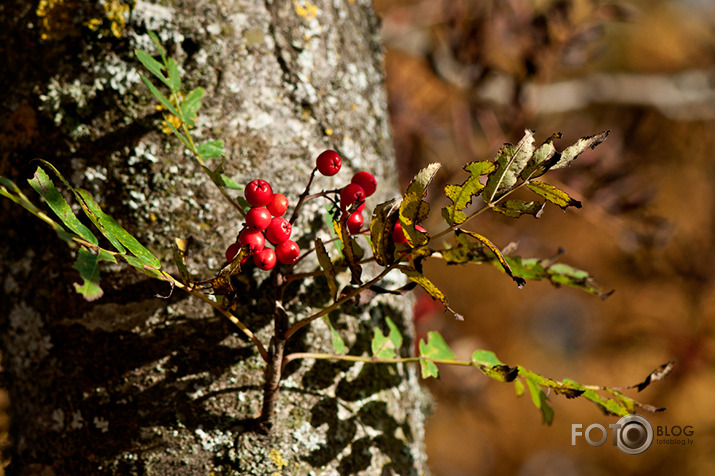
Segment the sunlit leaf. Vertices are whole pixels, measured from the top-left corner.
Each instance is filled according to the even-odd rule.
[[[511,367],[502,363],[492,351],[482,350],[476,350],[472,356],[472,362],[477,365],[484,374],[495,380],[503,382],[509,382],[515,380],[519,373],[519,369],[516,367]]]
[[[589,148],[593,149],[604,141],[610,133],[610,129],[593,136],[582,137],[574,144],[568,147],[561,152],[559,160],[550,168],[553,170],[569,166],[579,155]]]
[[[140,74],[140,77],[155,98],[172,114],[178,117],[182,117],[178,111],[168,98],[155,87],[151,80]]]
[[[98,267],[99,261],[99,254],[93,252],[85,248],[79,248],[77,259],[72,267],[79,272],[83,282],[82,284],[74,284],[75,290],[79,293],[83,295],[86,300],[91,301],[98,299],[103,295],[103,291],[99,285],[99,271]]]
[[[572,198],[565,192],[547,183],[538,181],[531,181],[526,184],[528,188],[552,203],[565,210],[568,206],[573,206],[577,208],[581,208],[581,202]]]
[[[457,225],[463,223],[467,218],[464,210],[470,205],[473,198],[483,191],[484,185],[480,180],[482,176],[492,173],[496,168],[496,164],[489,161],[483,161],[481,162],[471,162],[462,168],[471,174],[461,185],[447,185],[445,188],[445,195],[452,201],[452,205],[447,206],[442,209],[442,216],[449,225]]]
[[[217,158],[223,155],[224,151],[224,142],[221,140],[212,140],[203,143],[197,146],[197,149],[202,159],[206,160],[210,159]],[[186,98],[184,102],[186,102]]]
[[[348,212],[343,214],[340,220],[333,219],[333,228],[339,240],[340,245],[340,249],[351,272],[352,284],[358,285],[362,283],[361,278],[362,268],[358,263],[360,259],[356,251],[360,249],[352,235],[350,235],[347,224],[347,220],[350,215],[351,209]]]
[[[386,337],[379,328],[375,327],[373,337],[371,344],[372,355],[379,359],[388,359],[395,358],[402,344],[402,336],[394,322],[388,317],[386,321],[389,331]]]
[[[137,49],[136,48],[135,53],[140,62],[155,76],[159,79],[167,86],[171,86],[171,83],[167,77],[163,73],[164,66],[159,62],[155,60],[152,56],[141,50]]]
[[[178,92],[181,90],[181,78],[178,69],[178,65],[173,58],[168,58],[166,62],[167,66],[168,73],[170,81],[170,86],[173,91]]]
[[[335,329],[330,320],[326,314],[325,321],[329,328],[331,336],[331,343],[335,354],[338,355],[344,354],[346,350],[346,346],[339,332]]]
[[[188,93],[181,103],[181,108],[184,120],[186,121],[187,125],[192,126],[194,125],[194,119],[196,116],[197,112],[201,105],[201,101],[205,91],[204,89],[199,87],[192,90]],[[223,143],[221,143],[221,149],[223,149]],[[211,141],[215,143],[216,141]]]
[[[96,245],[98,243],[97,239],[94,235],[85,225],[80,222],[72,211],[68,203],[54,185],[52,181],[43,169],[38,167],[33,178],[29,182],[35,191],[43,197],[48,205],[63,223],[73,232],[88,242]]]
[[[429,204],[423,200],[426,194],[427,188],[442,165],[438,163],[432,163],[418,172],[409,185],[403,197],[399,210],[399,217],[402,227],[403,232],[411,248],[425,245],[428,241],[428,237],[423,233],[416,230],[415,226],[427,218],[430,210]]]
[[[438,332],[432,331],[427,333],[427,341],[420,340],[419,345],[419,351],[421,374],[424,379],[431,377],[437,378],[440,374],[436,365],[432,360],[434,359],[441,360],[455,360],[455,356],[443,338]]]
[[[496,171],[489,175],[482,196],[486,203],[492,203],[515,185],[519,176],[526,166],[533,154],[535,149],[533,136],[535,131],[526,130],[523,138],[515,145],[507,143],[502,146],[497,155],[496,161],[497,167]]]
[[[555,133],[550,137],[540,146],[535,150],[527,165],[521,173],[520,177],[525,180],[538,177],[542,175],[551,168],[551,167],[560,157],[553,143],[554,140],[562,137],[561,133]]]
[[[548,403],[548,397],[541,387],[538,384],[531,375],[525,375],[524,378],[526,382],[532,398],[532,401],[535,407],[540,410],[542,417],[542,423],[549,425],[553,424],[554,412]]]
[[[520,287],[524,286],[527,282],[522,278],[514,274],[501,252],[489,239],[484,236],[474,232],[459,229],[456,233],[463,233],[468,235],[477,240],[487,247],[494,255],[504,270],[517,284]]]
[[[463,320],[463,316],[450,308],[446,297],[437,286],[421,273],[414,268],[410,266],[403,265],[398,267],[399,270],[412,281],[416,283],[426,291],[431,297],[440,301],[444,306],[446,310],[452,313],[456,320]]]

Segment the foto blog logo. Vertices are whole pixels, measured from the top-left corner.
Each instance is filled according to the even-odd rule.
[[[653,444],[654,434],[653,427],[645,417],[633,414],[622,417],[616,424],[609,424],[612,434],[612,442],[613,446],[617,446],[621,451],[627,454],[636,455],[644,452]],[[572,424],[572,446],[576,446],[576,441],[578,437],[584,437],[591,446],[600,446],[605,443],[608,438],[608,433],[605,427],[599,424],[592,424],[582,431],[583,424]]]

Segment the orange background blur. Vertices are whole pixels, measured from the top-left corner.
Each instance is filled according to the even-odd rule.
[[[715,474],[715,369],[712,346],[715,309],[714,239],[715,125],[715,3],[707,0],[606,2],[594,0],[374,0],[383,22],[390,107],[403,188],[418,169],[433,161],[444,164],[431,192],[432,220],[425,224],[430,231],[441,230],[439,208],[447,204],[441,191],[446,183],[461,183],[467,175],[460,168],[469,161],[492,159],[502,142],[518,142],[525,128],[535,129],[537,144],[558,130],[565,135],[556,145],[564,148],[580,137],[611,129],[608,140],[593,151],[582,155],[569,170],[547,174],[546,181],[562,187],[583,202],[583,208],[563,212],[549,205],[540,220],[482,215],[469,228],[488,236],[499,248],[518,241],[517,255],[551,258],[561,246],[567,251],[559,260],[589,271],[605,290],[616,289],[605,301],[573,289],[556,289],[547,283],[531,282],[520,291],[507,276],[488,266],[448,267],[431,259],[425,271],[446,294],[453,308],[465,316],[465,322],[455,322],[420,298],[418,313],[433,315],[418,324],[418,331],[440,330],[460,358],[468,359],[475,348],[492,349],[506,364],[519,364],[553,379],[571,378],[583,384],[623,386],[641,382],[649,372],[672,359],[677,362],[672,375],[640,392],[627,392],[641,402],[666,407],[666,412],[645,415],[656,429],[693,426],[692,445],[653,444],[643,455],[627,455],[609,443],[593,448],[581,437],[571,446],[572,423],[609,425],[617,422],[586,401],[550,396],[556,415],[553,426],[544,426],[528,395],[517,399],[512,385],[492,382],[478,372],[442,368],[441,380],[428,383],[437,402],[426,433],[430,467],[436,476],[482,475]]]

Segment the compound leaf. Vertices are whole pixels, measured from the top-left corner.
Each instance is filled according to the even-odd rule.
[[[422,221],[428,216],[430,209],[429,204],[423,200],[426,194],[426,190],[428,186],[441,166],[439,163],[432,163],[418,172],[409,185],[400,205],[399,212],[399,217],[402,228],[410,246],[414,248],[424,245],[429,241],[428,237],[423,233],[416,230],[415,226]]]
[[[452,313],[456,320],[463,320],[463,316],[456,312],[450,308],[446,297],[439,288],[421,273],[414,268],[410,266],[403,265],[398,267],[399,270],[412,281],[416,283],[429,294],[432,298],[440,301],[444,306],[446,310]]]
[[[553,142],[554,140],[562,137],[561,133],[555,133],[550,137],[540,146],[535,150],[533,155],[520,175],[520,178],[526,180],[537,177],[548,171],[551,167],[560,157]]]
[[[480,193],[484,187],[480,180],[481,176],[492,173],[496,168],[496,164],[488,161],[472,162],[464,166],[464,170],[471,174],[461,185],[447,185],[445,188],[445,195],[452,201],[452,205],[447,206],[442,209],[442,216],[449,225],[458,225],[464,222],[467,218],[464,211],[471,203],[472,199]]]
[[[503,269],[517,284],[520,287],[524,286],[526,282],[523,278],[514,274],[501,252],[489,239],[477,233],[459,229],[456,230],[456,234],[464,233],[474,238],[484,245],[493,253],[497,260],[501,265]]]

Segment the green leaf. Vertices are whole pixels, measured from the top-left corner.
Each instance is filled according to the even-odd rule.
[[[399,212],[399,217],[403,231],[407,239],[409,246],[413,248],[425,245],[430,240],[425,234],[416,230],[415,226],[424,220],[428,216],[430,209],[429,204],[423,200],[426,194],[426,190],[441,166],[439,163],[432,163],[418,172],[409,185],[400,205]]]
[[[371,244],[374,256],[378,264],[382,266],[387,266],[391,264],[395,261],[394,253],[395,245],[392,239],[392,233],[398,218],[399,201],[394,199],[380,204],[374,209],[370,226]]]
[[[229,177],[225,175],[220,175],[221,182],[225,188],[229,189],[242,191],[246,187],[240,183]]]
[[[455,245],[440,252],[440,256],[450,265],[455,265],[464,264],[470,262],[480,262],[489,261],[493,258],[485,251],[485,246],[480,242],[475,243],[469,240],[466,234],[459,233],[455,233]]]
[[[201,101],[205,91],[204,89],[199,87],[194,89],[188,93],[181,103],[181,109],[183,114],[183,118],[189,126],[193,126],[197,112],[201,105]],[[221,154],[223,151],[223,143],[220,141],[211,141],[214,142],[221,142]]]
[[[333,264],[321,239],[316,237],[315,244],[316,256],[326,278],[331,295],[331,299],[335,300],[338,293],[338,287],[336,279],[336,272]]]
[[[511,257],[504,257],[509,264],[514,274],[528,280],[539,280],[546,279],[557,287],[562,285],[580,289],[594,295],[604,298],[610,295],[610,293],[604,293],[596,284],[592,276],[587,272],[566,264],[558,263],[551,263],[546,260],[541,260],[533,258],[525,258],[515,256]]]
[[[172,114],[178,117],[181,117],[181,115],[175,107],[164,94],[159,91],[150,80],[143,75],[140,74],[141,79],[150,91],[155,98]]]
[[[154,269],[161,269],[161,261],[155,256],[134,237],[130,234],[113,218],[102,211],[100,206],[93,198],[89,192],[81,189],[76,190],[83,202],[83,208],[88,216],[93,220],[100,230],[120,253],[125,254],[123,246],[139,260],[140,268],[147,266]]]
[[[514,274],[501,252],[489,239],[477,233],[459,229],[454,234],[463,233],[468,235],[482,243],[484,245],[493,253],[505,272],[516,282],[519,287],[525,286],[526,282],[524,279]]]
[[[166,54],[165,50],[161,44],[160,40],[154,32],[150,30],[147,31],[147,32],[151,39],[154,44],[158,50],[163,61],[166,63]]]
[[[166,62],[167,67],[170,81],[170,86],[173,91],[178,93],[181,89],[181,79],[176,61],[172,58],[168,58]]]
[[[147,69],[159,79],[167,86],[172,86],[169,80],[163,73],[164,66],[159,62],[155,60],[152,56],[141,50],[135,48],[135,53],[137,57],[142,64]]]
[[[455,360],[455,356],[443,338],[438,332],[432,331],[427,333],[427,342],[420,340],[419,345],[419,352],[421,372],[422,378],[432,377],[437,378],[439,374],[438,368],[432,360]]]
[[[389,317],[385,319],[389,329],[389,333],[386,337],[379,328],[375,328],[373,337],[371,344],[372,355],[376,358],[381,359],[391,359],[396,357],[399,350],[402,345],[403,338],[397,327]]]
[[[84,296],[85,300],[92,301],[98,299],[103,295],[103,291],[99,285],[99,272],[98,265],[100,256],[85,248],[79,248],[78,255],[73,267],[74,269],[78,270],[83,281],[82,285],[75,283],[74,286],[76,291]]]
[[[531,215],[536,218],[540,218],[543,208],[543,204],[534,201],[526,202],[519,200],[508,200],[493,206],[494,210],[508,217],[517,218],[525,214]]]
[[[516,392],[517,397],[521,397],[523,395],[525,388],[520,378],[519,380],[518,378],[514,380],[515,394]]]
[[[470,177],[465,180],[461,185],[447,185],[445,188],[445,195],[452,201],[452,205],[442,208],[442,216],[450,226],[462,224],[467,218],[464,211],[471,203],[472,199],[480,193],[484,187],[480,180],[481,176],[490,174],[496,170],[496,164],[488,161],[472,162],[464,166],[463,169],[470,173]]]
[[[80,222],[72,211],[70,206],[54,185],[52,181],[43,169],[38,167],[33,178],[28,181],[34,190],[43,197],[48,205],[63,223],[73,232],[88,242],[95,245],[99,242],[94,235],[85,225]]]
[[[221,157],[224,153],[224,142],[221,140],[212,140],[200,144],[197,148],[198,152],[202,159],[206,160]],[[186,102],[186,98],[183,104],[182,102],[182,109]]]
[[[498,153],[496,158],[497,168],[488,178],[482,195],[485,203],[490,204],[500,197],[515,185],[519,176],[526,166],[533,154],[535,149],[533,136],[535,131],[526,130],[523,138],[515,145],[507,143],[502,146]]]
[[[553,424],[554,412],[548,403],[548,397],[541,387],[536,382],[531,375],[524,376],[531,395],[534,406],[539,409],[542,415],[542,423],[549,425]]]
[[[325,321],[329,328],[331,335],[331,343],[335,354],[338,355],[345,353],[346,347],[344,341],[337,330],[333,326],[327,314],[325,317]]]
[[[581,202],[572,198],[565,192],[547,183],[538,181],[531,181],[526,184],[529,189],[541,196],[550,202],[565,210],[568,206],[573,206],[577,208],[581,208]]]
[[[533,155],[520,175],[520,178],[526,180],[540,176],[550,169],[551,167],[560,157],[553,143],[554,140],[562,137],[561,133],[555,133],[550,137],[539,147],[535,150]]]
[[[593,136],[582,137],[574,144],[566,148],[560,155],[559,159],[551,168],[551,170],[567,167],[582,153],[587,149],[593,149],[604,141],[608,137],[610,130],[605,131]]]
[[[192,148],[191,142],[188,139],[183,133],[179,132],[177,128],[169,120],[165,120],[166,124],[170,129],[182,142],[187,149],[191,150]],[[209,169],[204,166],[204,169],[212,173],[210,175],[214,180],[215,178],[213,174]]]
[[[477,365],[484,374],[495,380],[503,382],[509,382],[515,380],[519,373],[518,367],[511,367],[502,363],[492,351],[482,350],[476,350],[472,356],[472,362]]]
[[[66,232],[63,227],[48,216],[28,199],[14,182],[4,177],[0,177],[0,195],[4,196],[17,204],[22,206],[31,213],[50,225],[58,234],[64,240],[71,244],[74,243],[72,239],[73,235]]]
[[[396,267],[412,281],[416,283],[429,294],[432,298],[440,301],[444,306],[446,310],[450,311],[457,320],[463,320],[463,316],[453,310],[449,306],[447,299],[437,286],[432,283],[428,278],[411,266],[404,265]]]

